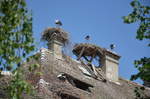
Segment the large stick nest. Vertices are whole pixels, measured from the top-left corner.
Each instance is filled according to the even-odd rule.
[[[54,39],[58,41],[59,41],[64,44],[67,43],[68,43],[69,39],[68,36],[68,32],[66,32],[62,29],[58,28],[47,28],[42,34],[42,40],[51,41],[49,40],[54,40]]]
[[[83,57],[84,56],[91,56],[91,57],[95,56],[96,57],[97,56],[102,57],[104,54],[104,49],[92,44],[84,43],[86,44],[80,43],[82,44],[77,44],[74,46],[73,53],[76,53],[74,54],[78,55],[82,52],[81,51],[83,48],[84,47]]]
[[[95,45],[86,43],[85,44],[81,43],[82,44],[76,44],[74,47],[73,52],[78,58],[79,61],[81,57],[87,61],[88,62],[92,62],[93,63],[95,59],[97,61],[98,65],[98,66],[102,66],[103,64],[103,62],[105,54],[105,49],[99,47]]]

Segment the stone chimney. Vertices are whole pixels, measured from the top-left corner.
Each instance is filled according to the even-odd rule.
[[[62,59],[62,49],[63,43],[57,40],[53,39],[51,39],[48,43],[48,48],[52,51],[54,56],[56,57],[54,58],[61,59]]]
[[[116,82],[118,81],[118,76],[119,72],[118,74],[119,69],[118,71],[119,63],[120,56],[116,54],[116,53],[109,50],[105,50],[104,66],[102,68],[104,71],[106,75],[106,78],[111,81]]]
[[[45,29],[45,30],[42,35],[42,39],[47,41],[48,43],[48,47],[50,51],[52,51],[53,54],[55,58],[62,59],[62,49],[63,45],[65,45],[68,41],[68,33],[63,30],[59,28],[49,28]]]

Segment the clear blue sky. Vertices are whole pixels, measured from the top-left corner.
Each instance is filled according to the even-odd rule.
[[[135,59],[139,59],[142,57],[146,56],[150,56],[150,48],[147,47],[148,41],[142,41],[142,42],[135,39],[136,33],[136,31],[138,24],[132,24],[128,25],[123,23],[122,17],[128,14],[132,11],[132,7],[128,4],[132,1],[130,0],[27,0],[28,4],[28,8],[32,10],[33,12],[33,29],[35,36],[36,41],[38,42],[40,41],[41,33],[45,28],[49,27],[53,27],[55,26],[54,21],[55,19],[59,19],[63,22],[63,27],[66,31],[70,32],[71,39],[73,43],[76,43],[85,42],[84,39],[85,35],[89,34],[91,37],[91,43],[96,44],[100,46],[105,48],[109,48],[109,45],[112,43],[116,44],[116,46],[115,50],[118,54],[122,56],[120,60],[119,68],[119,72],[120,76],[126,79],[129,79],[131,75],[137,72],[135,68],[134,67],[133,62]],[[150,0],[146,0],[144,1],[148,1],[144,3],[149,3],[150,5]],[[39,44],[39,47],[44,46],[43,44]]]

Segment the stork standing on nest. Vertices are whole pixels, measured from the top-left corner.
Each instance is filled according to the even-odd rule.
[[[60,28],[61,25],[62,27],[62,22],[61,21],[57,19],[58,20],[55,20],[56,27]]]
[[[89,43],[90,37],[88,34],[85,38],[86,42]]]

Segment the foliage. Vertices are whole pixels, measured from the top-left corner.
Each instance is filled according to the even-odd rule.
[[[27,9],[25,0],[0,0],[0,68],[1,66],[0,70],[12,70],[20,66],[22,61],[26,59],[28,54],[35,49],[33,44],[34,42],[32,28],[32,19],[31,14],[29,14]],[[9,89],[11,98],[16,99],[20,99],[22,94],[25,92],[26,93],[30,93],[32,87],[23,79],[23,73],[18,68],[14,73],[14,75],[11,82],[9,87],[7,88]]]
[[[150,6],[143,5],[137,0],[135,0],[130,3],[130,4],[133,8],[133,12],[128,15],[129,16],[124,16],[124,22],[129,24],[132,23],[139,22],[139,28],[137,30],[137,34],[136,38],[140,40],[146,39],[150,39],[150,15],[149,17],[150,11]],[[149,45],[150,47],[150,44]]]
[[[11,82],[8,88],[10,92],[8,93],[10,93],[10,97],[13,99],[21,99],[22,98],[22,94],[24,93],[29,94],[31,93],[33,88],[32,87],[30,84],[25,81],[26,80],[22,78],[24,78],[21,70],[16,70],[14,74],[13,80]]]
[[[36,69],[40,67],[40,65],[38,64],[31,64],[29,67],[29,71],[32,72],[36,70]]]
[[[135,75],[132,75],[131,78],[131,80],[135,80],[139,78],[139,76],[142,80],[150,82],[150,58],[144,57],[145,58],[141,58],[141,60],[136,60],[135,62],[135,66],[139,71],[140,72]]]
[[[10,70],[16,63],[19,67],[21,63],[21,62],[30,52],[34,50],[33,40],[34,42],[34,40],[32,36],[32,18],[27,9],[26,6],[25,0],[2,0],[0,4],[0,65],[3,69],[8,70]]]
[[[133,8],[133,12],[128,15],[129,16],[124,16],[124,22],[129,24],[132,23],[139,21],[140,22],[139,27],[137,31],[137,35],[136,38],[140,40],[147,39],[149,40],[150,38],[150,15],[149,17],[150,10],[150,6],[143,5],[137,0],[135,0],[130,3]],[[150,58],[148,58],[144,57],[144,58],[139,59],[141,60],[136,60],[135,63],[135,67],[138,68],[139,72],[138,74],[132,76],[131,79],[131,80],[135,80],[139,78],[141,78],[143,80],[149,81],[150,73],[147,72],[150,71]]]
[[[149,98],[144,92],[145,88],[143,87],[135,87],[135,90],[134,91],[136,95],[136,98],[134,99],[149,99]]]
[[[149,40],[150,38],[150,15],[149,17],[150,11],[150,6],[144,5],[142,5],[140,1],[136,0],[133,0],[130,4],[133,8],[133,12],[128,15],[129,16],[124,16],[123,19],[124,17],[124,22],[128,24],[132,23],[139,22],[139,28],[137,29],[137,33],[136,37],[138,40],[142,40],[146,39]],[[139,72],[138,73],[131,76],[131,80],[135,80],[139,78],[145,82],[143,83],[147,82],[150,83],[150,58],[148,57],[144,57],[139,60],[135,60],[134,65],[135,63],[135,68],[137,68]],[[136,99],[149,99],[150,97],[146,98],[144,98],[144,92],[143,94],[144,90],[143,88],[135,88],[135,93],[137,97]],[[146,85],[146,86],[150,86],[150,85]],[[149,45],[150,47],[150,42]]]

